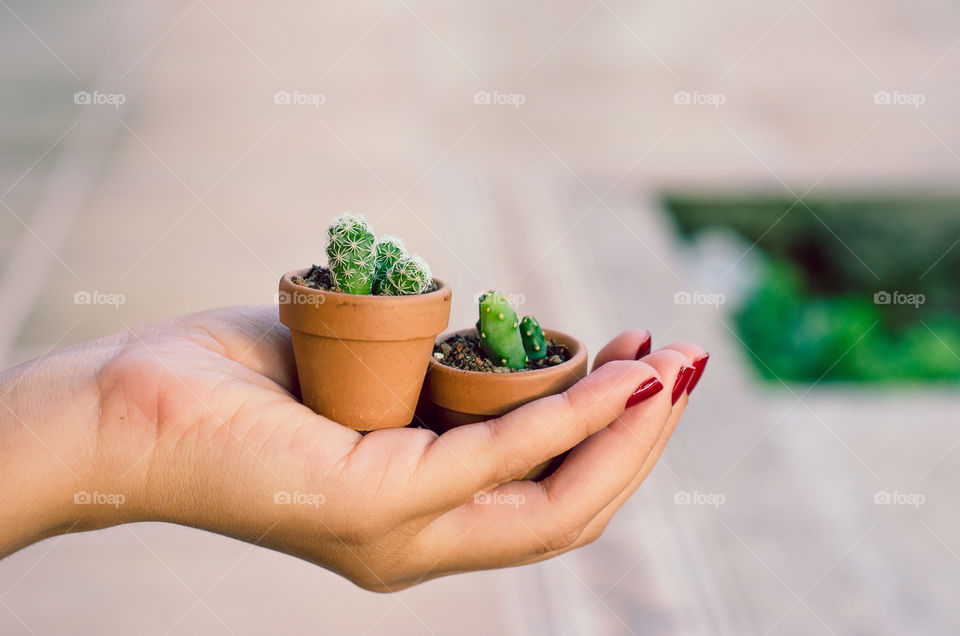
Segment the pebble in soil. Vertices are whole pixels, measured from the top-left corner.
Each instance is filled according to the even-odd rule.
[[[533,361],[528,360],[526,366],[520,369],[494,365],[485,355],[480,346],[480,341],[477,334],[468,334],[452,336],[434,346],[433,357],[443,365],[463,370],[498,373],[512,373],[536,370],[551,367],[567,361],[571,356],[568,348],[564,345],[551,338],[547,343],[547,356],[541,360]]]
[[[338,292],[343,292],[340,288],[333,284],[332,275],[329,268],[313,265],[312,266],[306,277],[296,276],[292,276],[291,279],[295,284],[314,289]],[[428,289],[421,293],[429,293],[435,291],[439,288],[435,280]]]

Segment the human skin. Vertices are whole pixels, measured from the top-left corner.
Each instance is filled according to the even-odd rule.
[[[622,333],[599,352],[591,373],[566,392],[535,401],[499,418],[454,429],[440,436],[424,428],[386,429],[362,435],[312,412],[298,401],[298,384],[288,330],[277,321],[276,307],[240,307],[213,310],[141,327],[56,352],[0,373],[0,557],[51,536],[140,521],[163,521],[205,529],[300,557],[338,573],[369,591],[394,591],[446,574],[535,562],[587,544],[599,537],[612,516],[651,471],[687,404],[686,391],[671,405],[671,393],[680,369],[706,357],[704,349],[689,343],[675,344],[634,360],[649,334],[641,329]],[[540,482],[511,481],[537,464],[573,448],[554,474]],[[665,389],[627,408],[628,397],[651,378],[659,378]],[[82,504],[83,493],[93,493],[94,501]]]

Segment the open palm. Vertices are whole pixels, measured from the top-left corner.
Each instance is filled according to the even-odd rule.
[[[640,330],[622,333],[599,353],[592,373],[565,393],[538,400],[500,418],[455,429],[440,436],[424,428],[387,429],[362,435],[312,412],[298,401],[297,377],[288,332],[277,320],[275,307],[244,307],[214,310],[132,330],[98,374],[101,402],[98,460],[111,473],[111,486],[131,494],[127,520],[162,520],[203,528],[293,554],[334,570],[367,589],[388,591],[452,572],[519,564],[546,558],[592,541],[651,469],[687,403],[684,395],[672,406],[670,392],[678,372],[706,353],[694,344],[673,345],[635,361],[634,354],[649,334]],[[542,482],[511,481],[540,462],[575,447],[558,470]],[[629,395],[653,377],[668,389],[628,409]]]

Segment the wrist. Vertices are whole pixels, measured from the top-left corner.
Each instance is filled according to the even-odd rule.
[[[0,465],[3,473],[0,485],[0,557],[49,536],[111,525],[122,521],[122,493],[117,492],[102,464],[98,446],[101,403],[96,380],[97,370],[110,356],[109,346],[94,344],[65,350],[29,362],[0,374]]]

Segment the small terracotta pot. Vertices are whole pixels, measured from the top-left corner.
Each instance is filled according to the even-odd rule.
[[[542,369],[512,373],[495,373],[462,370],[447,366],[431,357],[424,389],[425,400],[431,404],[430,416],[441,433],[455,427],[497,417],[534,400],[566,390],[587,374],[588,353],[584,344],[572,336],[552,330],[544,330],[545,336],[567,346],[571,355],[570,359],[559,365]],[[524,479],[536,479],[552,471],[563,458],[547,460],[519,478]],[[440,336],[440,342],[455,334],[460,335],[475,333],[475,329],[466,329]]]
[[[439,290],[427,294],[400,296],[356,295],[308,288],[291,281],[292,276],[306,277],[309,269],[288,272],[280,280],[279,314],[281,322],[290,328],[303,402],[316,412],[347,427],[363,431],[406,426],[412,421],[435,339],[448,325],[452,291],[446,283],[436,280]]]

